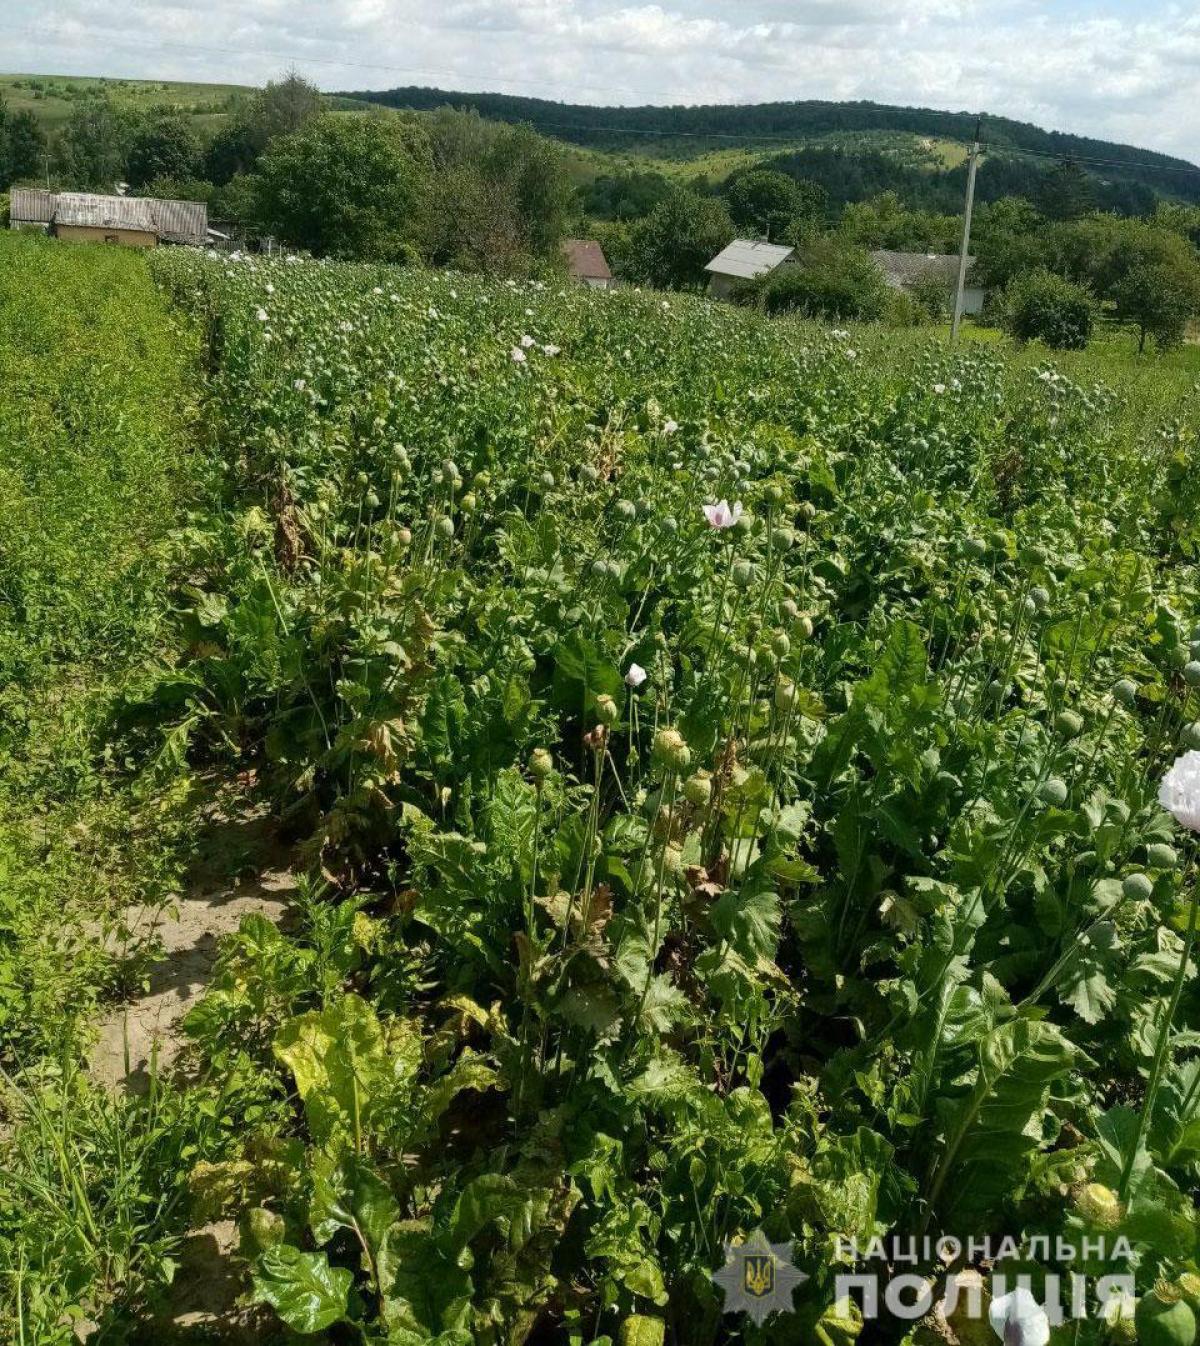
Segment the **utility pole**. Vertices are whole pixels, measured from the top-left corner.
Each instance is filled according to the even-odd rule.
[[[980,139],[982,118],[977,120],[975,136],[969,152],[967,181],[963,229],[951,330],[950,342],[952,347],[957,344],[964,304],[964,294],[969,254],[973,207],[978,163],[981,147]]]

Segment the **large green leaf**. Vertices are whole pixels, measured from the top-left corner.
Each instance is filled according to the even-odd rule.
[[[253,1274],[253,1285],[256,1298],[271,1305],[283,1321],[295,1331],[308,1334],[324,1330],[347,1316],[348,1297],[353,1278],[352,1273],[345,1268],[330,1268],[325,1252],[305,1252],[285,1242],[269,1249],[259,1258]]]
[[[367,1127],[377,1091],[387,1079],[387,1065],[383,1031],[372,1007],[357,995],[348,995],[319,1012],[313,1011],[286,1021],[275,1036],[274,1053],[292,1070],[314,1139],[323,1145],[337,1133],[359,1137]]]
[[[962,1094],[938,1100],[945,1141],[930,1198],[942,1197],[943,1208],[964,1222],[991,1212],[998,1203],[1018,1195],[1027,1175],[1027,1157],[1040,1144],[1042,1119],[1052,1083],[1087,1058],[1052,1023],[1018,1018],[993,1027],[976,1042],[974,1078]]]

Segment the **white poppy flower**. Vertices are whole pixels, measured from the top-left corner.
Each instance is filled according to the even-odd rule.
[[[1005,1346],[1047,1346],[1050,1338],[1050,1326],[1047,1314],[1028,1289],[1019,1287],[1010,1292],[993,1299],[989,1308],[989,1319],[991,1326]]]
[[[716,529],[727,529],[737,524],[743,514],[743,507],[740,501],[735,502],[731,507],[727,501],[723,499],[715,504],[707,504],[702,507],[705,516],[710,526]]]
[[[1184,828],[1200,833],[1200,751],[1190,750],[1177,759],[1162,780],[1159,792],[1159,802]]]

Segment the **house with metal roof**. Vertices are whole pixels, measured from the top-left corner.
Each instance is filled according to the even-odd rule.
[[[797,256],[793,247],[760,241],[738,239],[733,241],[705,266],[705,270],[710,274],[709,293],[718,298],[727,298],[737,285],[767,275],[784,265],[793,263]]]
[[[886,282],[892,289],[907,290],[923,284],[939,284],[951,297],[957,283],[959,256],[955,254],[917,253],[883,250],[875,250],[869,255],[883,273]],[[968,257],[967,285],[964,290],[964,314],[977,314],[983,311],[987,291],[981,286],[971,283],[975,257]]]
[[[562,247],[569,274],[576,282],[593,288],[606,289],[614,288],[616,283],[599,241],[570,238],[563,241]]]
[[[41,189],[13,188],[10,195],[10,229],[35,230],[66,240],[97,242],[137,247],[153,247],[162,242],[201,246],[207,241],[207,205],[199,202],[68,192],[54,193]]]

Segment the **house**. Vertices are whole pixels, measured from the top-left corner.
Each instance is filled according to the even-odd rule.
[[[781,266],[795,261],[795,249],[789,246],[739,239],[731,243],[706,265],[705,270],[710,273],[709,293],[716,298],[726,298],[741,283],[767,275]]]
[[[13,188],[10,195],[10,229],[35,230],[69,241],[96,242],[144,248],[170,243],[204,246],[208,236],[206,203],[83,193],[54,193],[41,189]]]
[[[616,282],[598,241],[570,238],[563,242],[563,251],[571,278],[577,282],[598,289],[615,289]]]
[[[931,282],[943,285],[948,296],[952,296],[957,283],[959,260],[958,254],[915,253],[883,250],[871,252],[872,259],[882,270],[886,282],[891,288],[908,290],[917,285]],[[982,313],[986,297],[984,287],[971,284],[971,272],[975,261],[974,257],[968,257],[967,285],[964,289],[964,313],[969,315]]]

